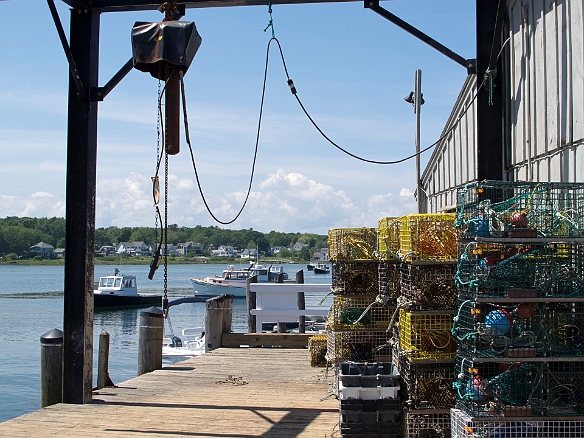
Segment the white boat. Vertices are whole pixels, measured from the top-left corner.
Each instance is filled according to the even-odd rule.
[[[200,355],[205,352],[205,336],[201,328],[186,328],[181,331],[184,339],[184,340],[175,336],[166,337],[163,339],[162,356],[165,357],[191,357]]]
[[[202,279],[196,278],[191,278],[192,283],[195,295],[205,295],[214,296],[222,294],[232,294],[236,297],[245,297],[246,293],[246,279],[256,276],[259,283],[269,282],[273,281],[277,275],[282,274],[284,280],[288,280],[288,274],[285,273],[282,265],[268,265],[256,264],[252,262],[248,268],[239,269],[235,269],[234,265],[228,265],[226,270],[224,270],[221,276],[206,277]]]
[[[123,275],[116,267],[114,275],[101,277],[97,283],[94,290],[94,308],[101,308],[124,307],[145,307],[155,305],[161,306],[162,302],[162,296],[154,294],[139,294],[137,288],[136,277],[133,275]]]

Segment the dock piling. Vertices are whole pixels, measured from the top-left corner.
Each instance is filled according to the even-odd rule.
[[[164,324],[163,313],[161,309],[154,307],[150,307],[140,313],[139,340],[138,363],[138,376],[162,368],[162,349],[164,329]]]
[[[109,341],[110,337],[109,333],[104,331],[100,334],[99,343],[98,369],[97,384],[97,389],[114,386],[114,385],[110,378],[109,373]]]
[[[231,332],[232,307],[234,295],[230,294],[224,294],[208,299],[206,302],[205,327],[205,352],[221,347],[221,342],[222,334]]]
[[[41,348],[41,408],[62,402],[63,364],[63,331],[56,328],[40,336]]]
[[[256,308],[256,293],[251,291],[249,287],[250,283],[257,283],[257,275],[247,279],[246,282],[246,302],[247,306],[248,328],[248,333],[256,333],[256,316],[249,313]]]
[[[306,310],[305,303],[305,292],[298,292],[298,310]],[[298,319],[299,329],[299,333],[305,333],[305,326],[306,316],[299,316]],[[304,284],[304,271],[300,269],[296,274],[295,280],[296,284]]]

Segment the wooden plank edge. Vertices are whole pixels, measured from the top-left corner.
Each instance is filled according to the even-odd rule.
[[[225,348],[238,348],[242,346],[257,347],[268,346],[266,347],[274,346],[292,348],[307,348],[308,344],[308,339],[313,334],[294,334],[272,333],[264,333],[260,334],[256,333],[224,333],[222,336],[221,346]]]

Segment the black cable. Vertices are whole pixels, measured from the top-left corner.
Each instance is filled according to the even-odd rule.
[[[220,224],[227,225],[232,223],[237,220],[243,211],[250,196],[256,164],[261,127],[262,116],[265,96],[268,68],[269,42],[266,56],[265,67],[261,100],[255,146],[254,156],[251,171],[248,189],[245,199],[240,209],[234,218],[229,221],[222,221],[215,216],[211,210],[204,195],[201,185],[192,148],[188,126],[188,120],[184,82],[182,71],[180,73],[181,88],[183,107],[183,116],[185,128],[185,133],[186,139],[189,149],[199,191],[205,206],[207,210],[214,220]]]
[[[416,153],[402,159],[393,161],[379,161],[367,159],[356,155],[346,150],[334,142],[326,135],[312,118],[305,108],[297,94],[297,91],[294,84],[289,75],[281,46],[277,38],[272,38],[268,44],[268,54],[269,52],[269,47],[272,40],[275,40],[278,45],[288,84],[292,93],[295,97],[303,111],[309,120],[321,135],[332,145],[344,153],[358,160],[369,163],[385,165],[396,164],[409,160],[436,146],[454,130],[454,129],[467,112],[471,105],[477,97],[478,93],[483,86],[485,81],[482,82],[472,99],[456,121],[440,138],[429,146]]]

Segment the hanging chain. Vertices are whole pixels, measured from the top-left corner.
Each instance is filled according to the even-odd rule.
[[[156,160],[157,164],[160,156],[161,130],[161,113],[160,109],[161,101],[161,81],[159,78],[158,83],[157,118],[157,141]],[[158,242],[158,215],[159,214],[155,213],[155,242]],[[160,66],[159,64],[159,76],[160,78]],[[158,178],[157,174],[154,178]]]
[[[168,152],[166,148],[166,141],[164,144],[164,296],[162,300],[162,311],[165,318],[168,317]]]

